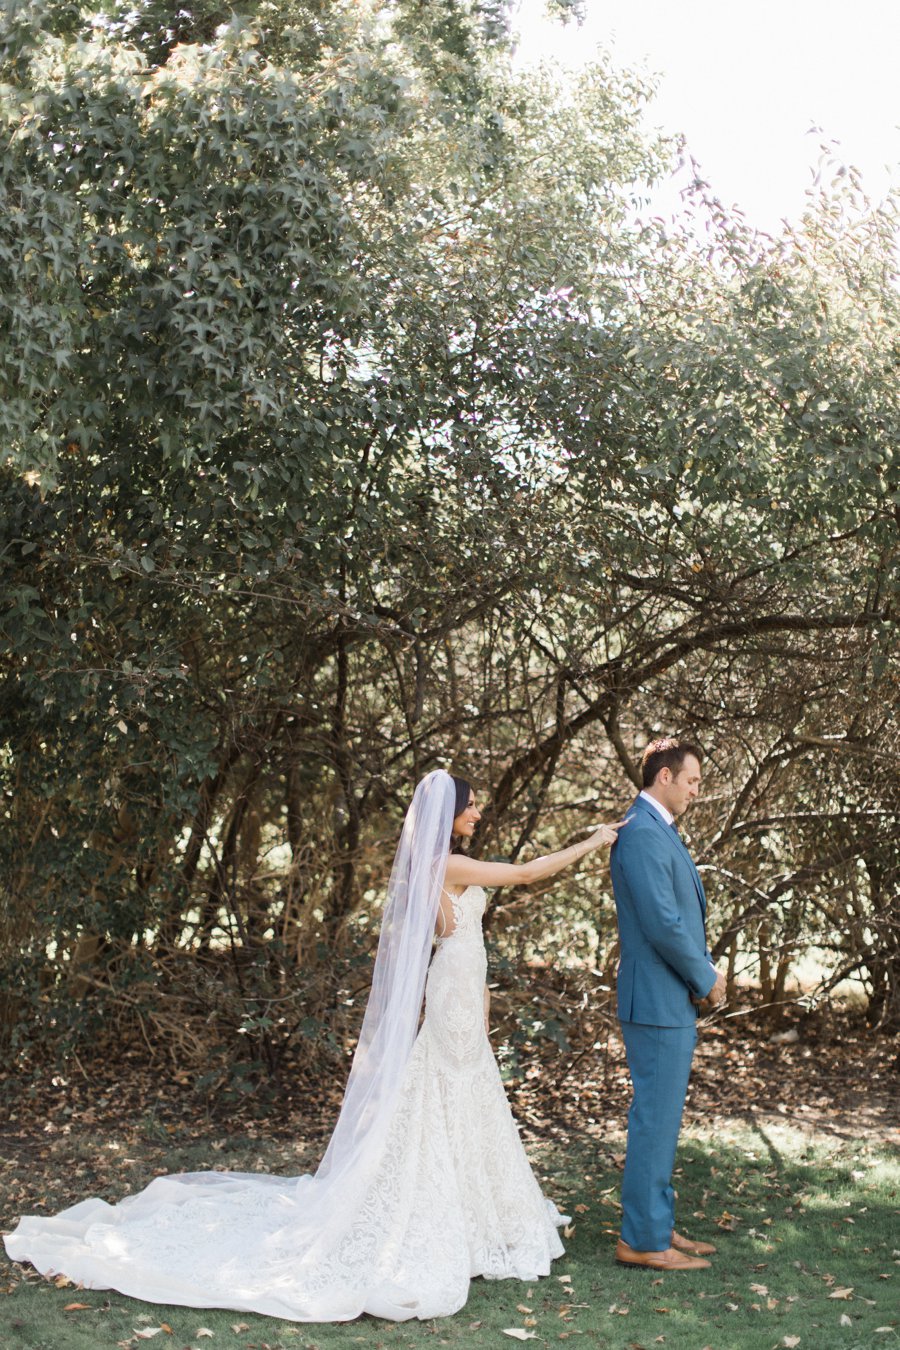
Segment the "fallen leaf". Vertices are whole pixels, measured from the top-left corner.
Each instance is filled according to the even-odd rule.
[[[231,1324],[231,1329],[237,1334],[250,1330],[249,1324],[241,1323]]]
[[[853,1326],[852,1318],[848,1315],[846,1313],[842,1313],[839,1320],[839,1324],[842,1326]]]
[[[139,1330],[135,1329],[133,1334],[140,1339],[149,1339],[161,1333],[163,1329],[160,1327]]]
[[[834,1300],[838,1299],[843,1300],[851,1300],[853,1293],[853,1287],[848,1287],[846,1288],[839,1288],[832,1291],[828,1296],[830,1300]]]
[[[81,1310],[87,1310],[91,1309],[93,1305],[89,1305],[82,1303],[72,1303],[65,1305],[63,1311],[67,1312]]]
[[[750,1287],[753,1292],[763,1296],[768,1295],[768,1289],[765,1285],[752,1282]]]
[[[800,1344],[800,1336],[795,1336],[785,1335],[781,1344],[789,1350],[793,1350],[793,1348]]]
[[[211,1330],[202,1326],[196,1331],[195,1335],[197,1338],[204,1337],[213,1337],[215,1333]]]
[[[503,1334],[515,1339],[522,1341],[530,1339],[536,1339],[536,1333],[532,1331],[521,1328],[509,1328],[503,1330]]]

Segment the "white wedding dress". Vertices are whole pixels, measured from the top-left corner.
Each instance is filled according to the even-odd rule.
[[[471,1277],[533,1279],[546,1274],[563,1249],[557,1230],[566,1218],[544,1197],[525,1155],[484,1027],[483,996],[487,964],[481,925],[485,891],[471,886],[453,901],[455,928],[439,941],[427,975],[425,1017],[414,1045],[380,1161],[360,1193],[346,1195],[313,1236],[302,1222],[305,1198],[318,1183],[313,1175],[289,1178],[245,1173],[189,1173],[155,1179],[145,1190],[112,1206],[94,1197],[52,1218],[25,1217],[4,1241],[11,1260],[31,1262],[42,1274],[61,1273],[90,1289],[110,1288],[148,1302],[255,1312],[298,1321],[343,1321],[365,1313],[396,1320],[452,1315],[465,1304]]]

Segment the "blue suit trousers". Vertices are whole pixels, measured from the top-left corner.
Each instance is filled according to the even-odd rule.
[[[697,1033],[696,1025],[670,1027],[622,1021],[621,1026],[633,1088],[633,1097],[628,1117],[627,1150],[622,1186],[623,1221],[621,1238],[637,1251],[663,1251],[669,1247],[674,1226],[674,1192],[670,1182]]]

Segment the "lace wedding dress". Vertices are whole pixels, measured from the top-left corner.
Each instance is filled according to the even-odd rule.
[[[151,1302],[256,1312],[299,1321],[342,1321],[367,1313],[395,1320],[452,1315],[465,1304],[471,1277],[533,1279],[546,1274],[563,1249],[556,1229],[566,1220],[542,1193],[525,1155],[484,1027],[483,1000],[486,960],[481,924],[486,893],[471,886],[452,902],[456,926],[439,941],[427,975],[425,1016],[410,1057],[384,1149],[364,1188],[341,1196],[313,1235],[302,1215],[318,1181],[312,1176],[288,1178],[244,1173],[191,1173],[157,1178],[142,1192],[112,1206],[95,1197],[51,1218],[25,1217],[4,1242],[12,1260],[32,1262],[43,1274],[61,1273],[91,1289],[109,1288]]]

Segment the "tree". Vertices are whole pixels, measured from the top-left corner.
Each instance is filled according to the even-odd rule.
[[[90,26],[54,5],[10,23],[0,101],[6,127],[0,248],[6,460],[2,473],[4,815],[6,1028],[24,1038],[49,1004],[60,1027],[103,1003],[142,1013],[167,1041],[188,1024],[241,1033],[271,1070],[291,1037],[345,1026],[336,989],[356,986],[393,840],[413,780],[439,762],[474,774],[491,802],[478,847],[510,856],[567,839],[592,805],[616,811],[631,789],[641,740],[657,728],[698,727],[711,748],[715,808],[697,821],[722,927],[720,943],[798,951],[814,940],[866,972],[883,1016],[896,1017],[897,797],[866,788],[894,729],[897,497],[893,216],[826,195],[795,238],[758,240],[706,201],[712,241],[701,250],[695,230],[637,224],[642,185],[664,170],[671,147],[646,141],[638,121],[648,89],[603,61],[572,91],[550,75],[516,76],[490,7],[263,5],[221,26],[211,6],[169,35],[161,5]],[[602,959],[612,946],[608,888],[601,878],[563,881],[548,912],[498,897],[496,941],[521,952],[579,924],[575,950]]]

